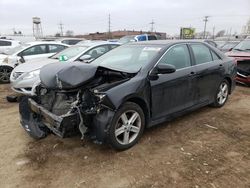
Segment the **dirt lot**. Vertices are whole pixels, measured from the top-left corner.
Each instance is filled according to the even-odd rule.
[[[213,188],[226,187],[250,187],[250,88],[238,87],[224,107],[219,109],[206,107],[166,124],[147,130],[139,144],[127,151],[121,152],[116,152],[106,146],[96,145],[90,142],[81,143],[80,138],[76,137],[64,139],[51,135],[41,141],[35,141],[28,136],[19,125],[18,103],[6,103],[5,97],[9,89],[9,85],[0,85],[0,152],[0,187],[90,187],[108,188],[113,187],[134,187],[138,188],[151,187],[209,187]]]

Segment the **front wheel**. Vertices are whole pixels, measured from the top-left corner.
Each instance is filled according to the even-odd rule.
[[[130,102],[126,102],[115,114],[111,123],[108,133],[108,140],[111,146],[116,149],[119,150],[125,150],[135,145],[141,137],[144,130],[145,124],[145,117],[142,109],[137,104]]]
[[[227,80],[223,80],[220,85],[218,89],[217,90],[216,94],[214,98],[214,103],[211,105],[215,107],[220,107],[224,106],[224,105],[226,102],[228,98],[229,94],[229,87],[230,87],[228,82]]]
[[[13,69],[12,67],[8,66],[0,66],[0,83],[9,83],[10,81],[10,76]]]

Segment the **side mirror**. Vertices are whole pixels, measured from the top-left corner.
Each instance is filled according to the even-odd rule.
[[[157,74],[165,74],[174,73],[176,70],[175,66],[168,64],[158,64],[156,67]]]
[[[159,78],[159,74],[169,74],[175,72],[176,70],[175,66],[168,64],[158,64],[151,72],[149,76],[149,79],[152,80],[157,80]]]
[[[92,59],[91,55],[84,55],[80,57],[79,60],[85,62],[87,62],[91,60]]]

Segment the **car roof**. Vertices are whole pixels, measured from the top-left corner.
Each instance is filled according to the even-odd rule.
[[[9,39],[0,38],[1,41],[16,42],[19,43],[21,41]]]
[[[33,45],[46,44],[58,44],[66,46],[69,46],[66,44],[64,44],[58,41],[36,41],[32,42],[29,42],[25,44]]]
[[[122,45],[120,43],[116,42],[102,41],[84,41],[79,43],[78,43],[75,45],[73,46],[85,46],[92,47],[102,45],[111,44],[118,45]]]
[[[193,39],[195,40],[154,40],[148,41],[134,42],[126,44],[128,45],[155,45],[164,46],[173,44],[186,43],[206,43],[202,40],[197,40]]]

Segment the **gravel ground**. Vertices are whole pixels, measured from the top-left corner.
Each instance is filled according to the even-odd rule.
[[[44,139],[36,141],[29,137],[19,125],[18,103],[6,103],[5,96],[10,93],[9,85],[0,85],[0,152],[0,187],[51,187],[72,188],[76,187],[99,188],[122,188],[167,187],[222,188],[250,187],[250,88],[238,86],[224,107],[219,109],[206,107],[172,121],[147,130],[139,143],[129,150],[122,152],[117,152],[104,145],[96,145],[88,141],[82,143],[79,137],[68,138],[64,139],[51,135]]]

